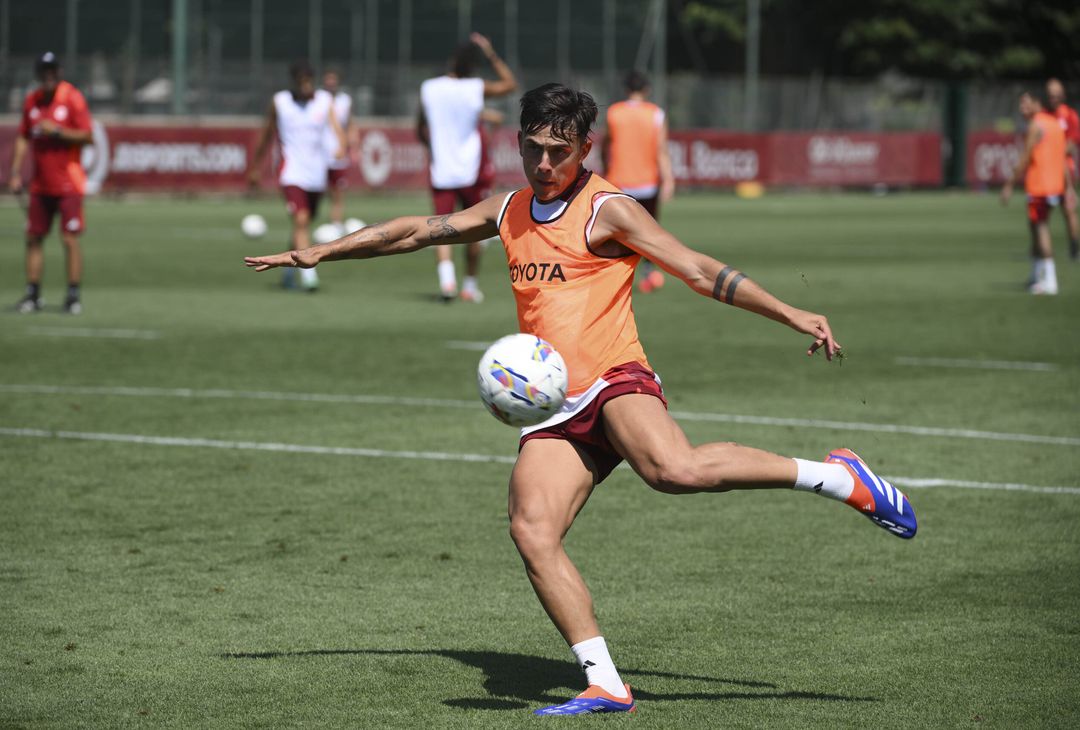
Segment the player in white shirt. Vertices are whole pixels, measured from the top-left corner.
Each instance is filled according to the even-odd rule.
[[[468,42],[459,46],[450,60],[448,71],[445,75],[423,81],[416,132],[430,152],[430,178],[436,216],[447,216],[454,212],[456,203],[463,209],[473,206],[491,194],[490,181],[481,175],[482,142],[480,128],[485,99],[507,95],[517,88],[514,74],[494,50],[489,40],[479,33],[472,33]],[[448,302],[457,297],[457,279],[450,246],[435,246],[441,297]],[[482,247],[478,242],[467,246],[466,273],[460,295],[466,301],[481,302],[483,296],[475,283]],[[493,81],[474,77],[474,68],[482,52],[499,78]]]
[[[262,162],[272,139],[276,138],[280,146],[282,161],[278,179],[292,223],[291,244],[293,250],[303,250],[311,245],[310,224],[316,213],[321,196],[327,185],[327,156],[324,150],[324,139],[328,132],[336,136],[338,147],[333,157],[344,158],[347,145],[345,135],[333,112],[333,97],[326,91],[315,89],[313,70],[307,62],[297,62],[290,67],[291,89],[276,92],[273,97],[248,175],[250,184],[257,188],[261,175]],[[318,287],[318,276],[312,270],[300,274],[302,288],[313,293]],[[289,288],[293,281],[287,277],[284,285]]]
[[[322,87],[333,96],[334,113],[340,126],[345,133],[347,143],[346,156],[339,158],[335,157],[338,147],[338,140],[333,130],[329,127],[325,130],[324,143],[328,162],[327,187],[330,199],[330,220],[339,230],[341,235],[345,235],[344,223],[345,217],[345,191],[348,186],[348,171],[358,149],[359,128],[352,119],[352,97],[347,93],[340,90],[340,73],[335,69],[324,70]]]

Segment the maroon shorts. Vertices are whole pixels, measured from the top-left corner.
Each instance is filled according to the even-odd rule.
[[[346,189],[348,185],[348,168],[343,168],[339,169],[333,168],[328,168],[327,179],[328,188]]]
[[[638,363],[626,363],[614,367],[603,374],[602,379],[608,383],[591,401],[584,405],[569,419],[548,427],[527,433],[520,439],[519,449],[528,441],[534,439],[561,439],[569,441],[590,457],[595,465],[595,484],[602,482],[623,459],[608,439],[604,424],[603,407],[608,401],[623,395],[637,393],[652,395],[660,399],[666,409],[667,403],[660,383],[654,372]]]
[[[657,221],[659,218],[659,192],[655,195],[648,198],[636,198],[637,202]]]
[[[469,208],[477,204],[490,195],[490,188],[486,182],[479,181],[465,188],[444,189],[432,188],[435,215],[447,215],[455,212],[455,205],[460,203],[461,209]]]
[[[302,210],[308,212],[312,220],[316,215],[323,192],[307,191],[297,186],[288,185],[281,188],[286,204],[287,213],[292,217]]]
[[[82,233],[84,229],[83,205],[83,195],[50,196],[32,193],[29,198],[26,233],[33,237],[43,237],[48,234],[54,217],[59,213],[61,224],[61,231],[69,233]]]
[[[1047,221],[1051,208],[1056,207],[1061,203],[1061,196],[1028,196],[1028,203],[1027,210],[1030,223],[1042,223]]]

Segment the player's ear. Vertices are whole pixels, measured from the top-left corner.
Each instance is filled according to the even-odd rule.
[[[580,158],[583,162],[587,158],[592,148],[593,143],[591,138],[586,137],[581,146],[581,154]]]
[[[519,150],[519,154],[523,156],[522,146],[523,140],[523,135],[520,130],[517,134],[517,138]]]

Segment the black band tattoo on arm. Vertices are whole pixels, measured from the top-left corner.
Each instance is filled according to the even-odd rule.
[[[739,283],[747,277],[743,274],[738,272],[729,266],[725,266],[719,273],[716,279],[712,294],[713,298],[726,303],[732,306],[736,289]],[[725,282],[727,285],[725,289]]]
[[[733,305],[734,298],[737,286],[746,276],[739,272],[731,281],[728,285],[725,297],[726,304]]]
[[[722,292],[723,284],[730,274],[734,272],[733,268],[729,266],[725,266],[719,273],[716,279],[712,294],[713,298],[719,301],[723,301],[722,296]]]
[[[433,241],[460,235],[458,230],[448,222],[451,215],[447,215],[431,217],[426,220],[429,227],[429,238]]]

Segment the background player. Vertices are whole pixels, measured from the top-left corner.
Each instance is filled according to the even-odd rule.
[[[668,125],[664,111],[649,100],[650,88],[646,75],[636,70],[627,73],[625,81],[627,98],[609,106],[606,117],[606,133],[603,140],[602,155],[606,178],[640,203],[655,219],[659,220],[659,203],[669,201],[674,193],[675,182],[668,147]],[[662,286],[664,282],[663,273],[648,261],[643,261],[638,287],[644,294]]]
[[[1028,201],[1027,210],[1032,243],[1032,282],[1029,287],[1029,293],[1040,295],[1055,295],[1059,292],[1048,220],[1050,210],[1060,204],[1065,190],[1065,134],[1057,118],[1046,112],[1042,103],[1033,93],[1023,92],[1019,102],[1019,111],[1028,122],[1024,150],[1012,176],[1004,185],[1001,194],[1002,203],[1007,204],[1016,183],[1023,179]]]
[[[451,214],[459,202],[463,209],[475,205],[490,194],[490,189],[482,178],[482,143],[480,125],[485,99],[509,94],[518,87],[515,76],[494,50],[489,40],[479,33],[472,33],[468,42],[460,45],[450,60],[448,73],[426,80],[421,85],[417,132],[430,154],[430,175],[435,215]],[[446,302],[457,296],[457,279],[450,247],[436,246],[437,270],[441,295]],[[461,291],[462,300],[478,302],[483,298],[476,281],[482,247],[474,242],[466,249],[466,272]],[[473,78],[479,53],[486,57],[499,78],[495,81]]]
[[[315,89],[313,70],[305,60],[293,64],[290,69],[291,88],[274,93],[249,172],[249,183],[257,188],[261,175],[261,165],[272,139],[279,140],[283,160],[278,178],[292,223],[291,245],[294,250],[304,250],[311,245],[310,224],[316,213],[322,193],[326,189],[328,174],[324,141],[328,130],[337,140],[336,159],[344,158],[348,142],[333,110],[333,98],[329,92]],[[318,289],[318,278],[314,270],[302,270],[301,286],[312,293]],[[287,275],[284,285],[291,286],[292,280]]]
[[[1057,117],[1065,132],[1067,149],[1066,154],[1066,172],[1067,176],[1063,207],[1063,212],[1066,220],[1069,245],[1070,258],[1075,261],[1080,259],[1080,216],[1077,211],[1077,200],[1076,187],[1078,179],[1077,155],[1080,150],[1080,117],[1075,110],[1067,105],[1064,86],[1057,78],[1050,78],[1046,85],[1046,95],[1049,106],[1048,110]]]
[[[334,115],[346,138],[347,147],[345,156],[337,156],[339,145],[337,135],[329,125],[325,131],[324,140],[328,169],[327,184],[330,200],[330,220],[340,231],[339,235],[344,235],[345,207],[345,192],[348,183],[347,179],[349,167],[358,151],[359,143],[359,128],[352,116],[352,98],[348,93],[340,90],[340,73],[332,68],[323,72],[322,86],[333,98]]]
[[[638,256],[647,256],[699,293],[772,319],[814,338],[807,354],[823,349],[830,360],[839,349],[825,317],[784,304],[730,266],[690,249],[665,230],[631,198],[582,166],[591,148],[589,133],[598,112],[590,95],[550,83],[523,95],[519,146],[528,187],[505,196],[494,196],[460,213],[426,218],[406,217],[371,226],[325,246],[244,260],[259,272],[278,266],[312,267],[320,261],[409,253],[427,246],[476,241],[499,233],[513,271],[532,270],[534,274],[511,276],[521,330],[551,341],[567,361],[571,394],[559,415],[524,432],[510,482],[510,530],[538,598],[588,676],[589,688],[577,699],[537,711],[552,714],[634,710],[634,700],[615,668],[597,623],[588,589],[563,547],[563,539],[595,487],[624,458],[652,488],[674,495],[765,488],[793,488],[847,502],[893,534],[910,539],[916,532],[915,516],[907,499],[846,448],[831,452],[826,463],[789,458],[731,443],[712,443],[694,447],[666,410],[666,399],[639,343],[630,298]],[[633,566],[616,565],[618,574],[632,581]]]
[[[15,307],[19,313],[30,313],[42,310],[41,281],[43,270],[43,240],[50,230],[53,218],[60,214],[60,236],[65,249],[68,286],[63,308],[65,312],[76,315],[81,313],[80,287],[82,275],[82,256],[79,238],[84,229],[83,200],[86,178],[80,162],[81,147],[92,142],[92,122],[86,102],[80,91],[69,82],[61,80],[60,65],[54,53],[46,52],[36,61],[35,70],[40,86],[27,95],[15,144],[9,186],[17,196],[23,191],[22,166],[28,147],[32,150],[33,175],[31,181],[26,233],[26,294]]]

